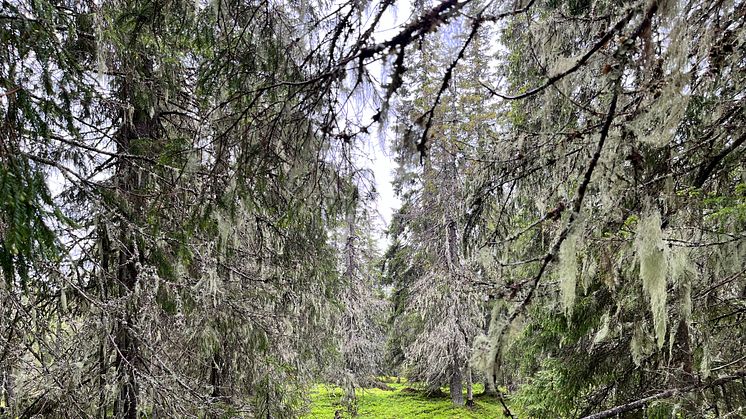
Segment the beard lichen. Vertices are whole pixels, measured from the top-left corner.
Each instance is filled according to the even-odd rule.
[[[663,241],[661,227],[661,218],[659,212],[654,211],[641,217],[637,229],[637,235],[635,243],[637,259],[639,263],[641,280],[644,292],[648,296],[653,319],[654,329],[657,340],[658,347],[662,348],[666,338],[667,318],[666,301],[667,297],[666,282],[668,271],[668,266],[665,247]]]
[[[643,360],[654,352],[653,343],[645,329],[647,329],[644,324],[636,324],[634,328],[630,342],[630,353],[634,364],[638,367],[642,365]]]
[[[610,321],[611,317],[609,312],[605,312],[601,319],[601,323],[597,332],[594,337],[593,342],[594,345],[602,342],[608,337],[610,329]]]
[[[559,253],[559,271],[560,283],[561,301],[563,309],[567,317],[571,317],[576,295],[575,293],[577,280],[578,267],[577,258],[577,234],[570,234],[562,244]]]
[[[504,331],[509,325],[507,321],[507,306],[502,302],[496,302],[491,312],[491,317],[489,327],[487,334],[479,334],[474,340],[472,347],[470,363],[471,367],[482,373],[486,376],[492,376],[496,370],[496,363],[499,358],[504,341],[503,338],[505,334]]]
[[[690,322],[692,311],[692,284],[697,275],[697,270],[691,258],[689,249],[683,248],[679,248],[674,251],[670,252],[669,269],[671,273],[671,277],[674,284],[679,293],[680,303],[680,308],[679,312],[681,319],[688,323]]]

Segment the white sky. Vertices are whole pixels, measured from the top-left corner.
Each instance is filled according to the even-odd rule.
[[[375,220],[376,235],[379,251],[384,252],[390,242],[384,234],[391,220],[392,215],[399,207],[401,203],[394,193],[392,185],[394,171],[396,167],[390,147],[393,142],[394,133],[389,128],[380,141],[377,135],[371,134],[363,150],[368,157],[359,163],[371,170],[375,178],[376,188],[378,193],[376,207],[378,214]],[[396,35],[412,15],[411,0],[400,0],[387,10],[378,25],[379,29],[374,32],[374,37],[377,42],[382,42]],[[369,65],[370,72],[374,77],[382,74],[381,61],[376,61]],[[370,121],[376,110],[369,102],[362,112],[364,120]],[[378,80],[385,84],[388,80]]]
[[[375,178],[377,195],[376,204],[377,215],[374,220],[375,234],[377,241],[379,251],[384,252],[389,243],[385,235],[385,230],[387,229],[393,213],[400,205],[400,200],[395,196],[392,185],[393,173],[396,165],[391,154],[388,149],[388,147],[392,139],[389,131],[385,139],[385,143],[381,143],[371,136],[366,146],[366,153],[369,157],[362,164],[367,168],[371,170]]]

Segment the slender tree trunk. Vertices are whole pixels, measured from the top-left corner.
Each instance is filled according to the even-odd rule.
[[[98,383],[99,401],[97,417],[100,419],[106,419],[107,415],[106,390],[106,372],[108,368],[106,357],[106,338],[103,336],[99,346],[99,372]]]
[[[212,356],[210,362],[211,366],[210,377],[210,384],[212,388],[212,392],[211,396],[216,400],[218,400],[223,397],[222,391],[223,361],[218,351],[215,351]]]
[[[14,393],[14,380],[11,368],[9,367],[4,368],[0,377],[2,380],[2,385],[0,388],[0,401],[5,400],[5,408],[0,409],[0,416],[5,417],[16,417],[16,411],[15,407],[16,403]]]
[[[452,403],[455,405],[461,406],[464,405],[464,401],[462,389],[463,385],[462,380],[462,374],[461,370],[458,365],[459,364],[454,363],[450,383],[450,392]]]
[[[216,319],[215,329],[219,331],[220,347],[213,349],[212,353],[206,362],[210,365],[210,371],[209,382],[212,388],[211,396],[214,402],[229,402],[229,392],[225,387],[228,381],[226,376],[227,372],[227,355],[223,349],[226,346],[225,341],[229,338],[223,332],[226,328],[220,326],[221,320]],[[223,140],[216,142],[216,157],[214,172],[211,187],[212,199],[218,202],[222,199],[225,193],[225,185],[222,180],[229,176],[228,148]],[[216,419],[222,416],[219,412],[210,412],[206,417]]]
[[[125,250],[120,252],[120,264],[117,276],[120,284],[119,289],[119,296],[124,299],[125,311],[123,318],[117,319],[115,340],[117,353],[117,377],[119,384],[119,393],[117,417],[124,419],[137,419],[139,385],[137,378],[137,369],[139,361],[139,349],[135,329],[137,325],[136,303],[133,294],[137,279],[137,269],[133,260],[137,257],[136,250],[127,227],[123,227],[119,238]]]
[[[138,356],[137,344],[133,335],[129,327],[133,318],[128,313],[124,321],[119,323],[119,332],[116,339],[118,350],[120,353],[118,362],[117,375],[120,385],[120,389],[117,416],[123,419],[137,419],[138,401],[138,394],[139,388],[136,374],[137,354]]]
[[[109,367],[107,350],[109,346],[109,326],[108,315],[103,309],[99,317],[99,325],[101,328],[101,333],[98,354],[99,359],[98,384],[98,389],[99,395],[97,419],[106,419],[108,415],[107,390],[106,387],[107,381],[106,377]],[[112,253],[111,244],[108,235],[107,229],[101,224],[99,219],[97,227],[98,243],[101,260],[101,266],[98,274],[100,299],[105,302],[108,298],[108,277],[110,270],[110,257]]]
[[[445,223],[447,238],[446,249],[448,269],[451,274],[451,279],[454,293],[452,302],[453,306],[452,308],[459,330],[454,337],[452,348],[452,373],[450,387],[451,399],[454,405],[462,406],[464,403],[462,388],[463,387],[461,365],[462,363],[458,356],[461,338],[468,342],[468,336],[466,336],[461,326],[462,314],[460,308],[460,302],[458,298],[458,292],[461,287],[460,280],[458,276],[461,269],[459,257],[460,251],[457,230],[457,223],[452,215],[453,209],[449,208],[446,213]],[[451,184],[452,191],[454,192],[457,181],[457,171],[454,160],[450,160],[446,165]]]
[[[466,385],[467,389],[467,393],[466,406],[470,407],[474,407],[473,392],[472,373],[472,369],[471,367],[467,367]]]
[[[688,323],[683,319],[678,322],[677,332],[674,336],[673,360],[676,366],[681,366],[681,373],[678,379],[682,382],[676,383],[671,383],[674,385],[687,385],[694,384],[695,380],[694,369],[694,362],[690,344],[689,327]]]
[[[120,225],[119,239],[120,243],[118,267],[116,276],[117,280],[118,297],[125,303],[124,315],[115,321],[115,340],[117,355],[117,379],[119,386],[119,394],[116,412],[116,417],[124,419],[137,419],[139,384],[137,378],[137,371],[140,358],[136,333],[138,304],[134,292],[138,277],[137,263],[140,262],[140,253],[136,245],[134,233],[129,225],[130,220],[123,220]],[[128,203],[133,214],[139,213],[143,207],[132,196],[137,187],[137,175],[130,162],[125,162],[123,171],[125,175],[121,177],[120,191]]]
[[[210,367],[210,376],[209,381],[212,388],[211,396],[214,402],[220,402],[225,400],[224,383],[225,373],[225,361],[221,355],[220,350],[215,350],[212,355],[208,360]],[[207,418],[216,419],[223,416],[218,412],[214,412],[211,410],[206,416]]]

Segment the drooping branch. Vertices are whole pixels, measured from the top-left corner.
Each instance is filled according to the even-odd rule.
[[[528,98],[542,91],[585,66],[589,59],[593,56],[611,40],[615,34],[623,29],[634,15],[637,13],[637,9],[633,8],[609,30],[587,51],[579,58],[576,61],[571,67],[548,78],[544,84],[517,95],[510,95],[497,92],[497,91],[483,82],[482,85],[494,96],[507,100],[516,100]]]
[[[473,0],[468,0],[461,2],[454,0],[447,0],[436,6],[416,20],[407,25],[404,29],[392,38],[386,41],[360,49],[357,58],[364,60],[393,47],[408,45],[414,40],[434,30],[442,24],[447,22],[453,15]]]
[[[633,411],[644,407],[650,403],[657,400],[669,398],[681,394],[723,385],[736,380],[746,377],[746,371],[739,371],[731,375],[719,378],[705,384],[697,384],[684,387],[666,390],[644,398],[631,402],[594,414],[586,416],[582,419],[601,419],[614,417],[622,413]]]
[[[589,185],[593,174],[597,166],[612,123],[616,113],[619,92],[620,86],[615,86],[608,112],[605,119],[595,151],[589,162],[582,181],[577,190],[573,204],[572,211],[564,228],[560,233],[552,247],[545,255],[542,259],[542,263],[537,274],[536,274],[531,282],[531,287],[528,294],[520,304],[510,315],[508,319],[508,324],[510,324],[523,312],[530,302],[545,272],[558,253],[562,244],[568,236],[571,229],[580,212]],[[504,335],[510,328],[505,327],[500,335]]]
[[[725,147],[722,151],[710,159],[708,163],[702,166],[693,185],[695,188],[701,188],[718,165],[731,153],[737,148],[746,142],[746,134],[742,134],[739,138],[732,142],[729,146]]]
[[[536,0],[530,0],[524,7],[515,9],[505,12],[492,15],[484,14],[476,19],[487,22],[496,22],[506,18],[518,15],[526,12],[532,7]]]

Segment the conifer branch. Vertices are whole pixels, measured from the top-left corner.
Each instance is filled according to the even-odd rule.
[[[723,385],[736,380],[746,377],[746,371],[739,371],[731,375],[719,378],[703,384],[696,384],[684,387],[666,390],[638,400],[621,405],[615,407],[607,410],[583,417],[583,419],[603,419],[613,417],[623,413],[629,412],[643,408],[654,401],[668,398],[698,390],[702,390]]]

